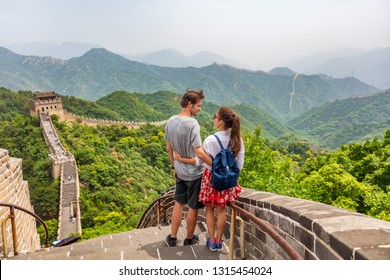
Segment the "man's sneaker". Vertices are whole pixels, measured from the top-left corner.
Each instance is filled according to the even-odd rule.
[[[177,245],[177,238],[172,238],[170,233],[166,238],[165,242],[168,247],[173,247]]]
[[[192,239],[190,239],[186,238],[184,241],[184,246],[193,245],[198,244],[199,242],[199,237],[197,235],[193,235]]]
[[[216,247],[216,250],[219,251],[223,251],[222,242],[221,240],[219,243],[215,243]]]
[[[206,246],[212,251],[216,251],[217,249],[217,244],[215,242],[211,242],[209,238],[208,238],[206,242]]]

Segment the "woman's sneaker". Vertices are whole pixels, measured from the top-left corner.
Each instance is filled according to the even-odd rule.
[[[222,242],[221,240],[219,243],[215,243],[216,247],[216,250],[219,251],[223,251]]]
[[[213,251],[217,251],[217,244],[215,242],[211,242],[209,238],[208,238],[206,242],[206,246],[212,251],[215,252]]]

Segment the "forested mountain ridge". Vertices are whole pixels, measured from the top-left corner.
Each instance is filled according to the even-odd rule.
[[[166,91],[160,91],[148,94],[140,93],[131,93],[123,91],[115,91],[103,97],[95,102],[71,96],[60,96],[65,110],[76,115],[86,117],[107,120],[145,122],[150,122],[166,120],[180,111],[180,102],[182,94]],[[262,110],[246,104],[232,106],[241,115],[242,127],[243,131],[249,131],[254,129],[260,125],[263,129],[263,134],[272,139],[278,138],[285,133],[292,131],[289,128]],[[29,116],[29,100],[33,98],[33,93],[28,91],[17,93],[7,89],[0,87],[0,113],[0,120],[10,120],[18,114]],[[202,107],[202,111],[197,117],[202,127],[209,131],[213,130],[212,123],[213,116],[220,106],[210,102],[204,101]]]
[[[103,49],[93,49],[82,56],[66,60],[60,60],[47,57],[27,56],[19,55],[0,47],[0,85],[13,90],[54,91],[60,94],[74,96],[89,100],[96,100],[111,92],[122,90],[129,92],[136,92],[151,93],[163,90],[181,93],[187,88],[204,90],[208,101],[222,105],[233,105],[245,103],[266,111],[274,117],[282,120],[286,120],[325,103],[355,95],[368,94],[377,91],[374,87],[367,85],[354,78],[334,79],[330,77],[313,75],[299,75],[295,80],[295,90],[292,98],[294,76],[278,75],[261,71],[253,71],[235,68],[227,65],[215,64],[200,68],[191,67],[181,68],[173,68],[148,65],[132,61]]]
[[[166,120],[180,111],[180,102],[182,94],[166,91],[160,91],[148,94],[142,93],[131,93],[123,91],[116,91],[101,98],[92,104],[96,104],[108,110],[119,114],[122,120],[131,121],[144,121],[148,122]],[[247,104],[241,104],[232,106],[241,116],[242,125],[242,129],[249,131],[254,129],[260,125],[263,130],[263,134],[272,139],[278,138],[285,133],[292,131],[289,128],[263,110],[259,109]],[[211,102],[204,101],[202,105],[202,111],[197,118],[202,127],[206,127],[208,131],[213,130],[211,119],[220,106]]]
[[[79,171],[81,190],[80,205],[82,213],[83,238],[87,239],[95,236],[129,230],[136,226],[140,217],[151,201],[174,184],[172,173],[167,157],[163,126],[146,125],[137,130],[118,125],[91,127],[77,123],[59,122],[54,115],[52,118],[62,143],[66,149],[75,155]],[[322,202],[372,216],[390,222],[390,191],[388,182],[390,177],[390,129],[385,133],[382,141],[375,138],[362,144],[356,143],[345,145],[335,152],[321,152],[317,155],[312,153],[307,144],[297,141],[296,137],[288,136],[273,140],[264,137],[260,127],[243,133],[246,153],[244,168],[240,177],[240,184],[244,187]],[[58,182],[50,177],[50,162],[47,156],[48,150],[41,133],[38,120],[29,116],[27,104],[32,92],[13,92],[0,87],[0,147],[9,150],[11,156],[23,158],[23,174],[29,185],[32,203],[37,214],[44,218],[49,227],[51,241],[56,238],[56,221],[58,205]],[[208,124],[212,123],[212,115],[219,106],[211,103],[206,103],[200,115],[204,115]],[[87,111],[92,110],[84,102],[77,106],[78,98],[71,97],[74,108],[85,106]],[[214,132],[210,125],[201,125],[204,130],[202,138]],[[242,104],[244,110],[249,116],[258,109],[249,108]],[[162,92],[157,94],[166,99],[176,93]],[[153,94],[137,94],[130,95],[151,98]],[[175,108],[168,101],[165,113]],[[150,106],[156,109],[158,102]]]
[[[353,142],[360,142],[373,139],[375,137],[379,139],[383,136],[386,130],[390,128],[390,89],[369,96],[361,97],[355,97],[328,103],[317,108],[314,108],[291,120],[287,123],[295,132],[308,138],[312,142],[322,147],[334,150],[345,144]]]

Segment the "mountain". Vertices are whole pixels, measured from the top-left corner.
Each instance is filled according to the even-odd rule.
[[[339,78],[350,77],[352,76],[364,82],[372,85],[380,89],[385,89],[390,88],[390,60],[390,48],[380,48],[369,50],[351,49],[341,49],[337,51],[328,53],[322,53],[307,57],[293,62],[287,66],[300,73],[313,74],[318,74],[322,73]]]
[[[45,42],[31,42],[27,43],[18,43],[6,46],[10,50],[16,53],[25,55],[40,56],[48,56],[65,60],[68,59],[81,56],[93,48],[101,48],[101,46],[94,44],[88,43],[66,42],[58,45],[53,43]]]
[[[245,64],[232,60],[226,58],[222,56],[209,52],[205,51],[199,52],[191,56],[187,56],[174,49],[165,49],[143,55],[134,56],[124,55],[129,59],[147,64],[165,67],[187,67],[191,66],[196,67],[203,67],[215,63],[232,65],[232,66],[244,68],[247,67]]]
[[[162,113],[156,110],[148,104],[141,99],[139,97],[136,93],[128,93],[124,91],[116,91],[99,99],[96,103],[101,106],[116,112],[120,114],[125,120],[132,121],[160,121],[168,118],[168,116],[166,116]]]
[[[296,73],[290,69],[286,67],[278,67],[271,69],[271,70],[267,72],[272,75],[278,75],[291,77],[295,75]]]
[[[180,106],[181,94],[165,91],[161,91],[149,94],[139,93],[131,93],[123,91],[116,91],[105,96],[95,102],[86,100],[72,96],[61,96],[63,107],[66,111],[81,116],[99,119],[120,121],[149,122],[165,120],[180,111]],[[251,131],[261,125],[263,135],[271,139],[279,138],[282,134],[290,131],[287,127],[263,111],[246,104],[242,104],[234,107],[236,111],[241,117],[241,127],[243,131]],[[29,100],[34,97],[32,92],[16,92],[0,87],[0,121],[15,119],[18,114],[25,116],[29,116]],[[202,112],[197,118],[202,127],[209,131],[213,131],[213,116],[220,106],[206,101],[202,104]]]
[[[288,122],[289,126],[298,133],[305,136],[313,143],[325,148],[332,149],[337,149],[343,144],[354,142],[361,142],[367,140],[371,140],[373,137],[382,138],[386,131],[390,126],[390,90],[385,90],[372,95],[361,97],[354,97],[325,104],[317,108],[314,108],[293,119]]]
[[[367,51],[363,49],[353,48],[341,48],[334,51],[322,52],[317,53],[310,55],[292,61],[286,66],[300,73],[304,73],[308,74],[313,72],[318,65],[320,65],[334,58],[341,58],[359,55]]]
[[[174,49],[165,49],[143,55],[134,56],[124,55],[131,60],[136,61],[147,64],[160,66],[167,67],[184,67],[191,66],[192,63],[190,57],[186,56]]]
[[[214,63],[208,66],[200,68],[192,67],[181,68],[161,67],[128,60],[122,56],[115,54],[104,49],[92,49],[82,56],[66,60],[55,59],[51,57],[25,56],[16,54],[5,48],[0,48],[0,86],[15,90],[46,91],[54,91],[62,95],[68,95],[90,100],[96,100],[114,91],[123,90],[129,92],[137,92],[150,93],[165,90],[182,94],[187,89],[201,89],[205,91],[207,100],[220,105],[237,105],[243,103],[250,104],[254,107],[265,111],[276,119],[285,120],[290,119],[322,104],[356,95],[366,95],[378,90],[354,78],[335,79],[327,76],[311,75],[296,75],[292,76],[276,74],[272,74],[261,71],[252,71]]]

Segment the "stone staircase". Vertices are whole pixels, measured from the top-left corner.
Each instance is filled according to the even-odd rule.
[[[200,243],[192,246],[182,246],[187,232],[183,223],[179,228],[178,237],[178,246],[174,247],[167,247],[165,243],[165,238],[170,232],[170,225],[138,229],[126,232],[102,236],[92,239],[75,243],[62,247],[52,247],[42,249],[36,252],[10,257],[9,260],[225,260],[229,259],[229,240],[224,240],[223,248],[223,252],[211,252],[205,245],[208,236],[205,225],[201,222],[199,222],[194,233],[199,235]]]

